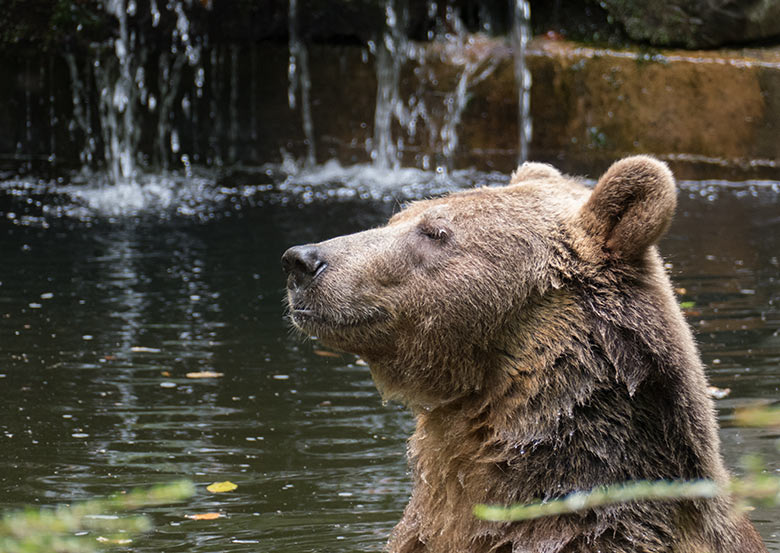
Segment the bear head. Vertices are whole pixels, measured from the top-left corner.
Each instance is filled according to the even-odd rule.
[[[572,282],[603,271],[629,274],[660,270],[653,245],[669,226],[677,197],[673,177],[665,164],[643,155],[616,162],[601,178],[593,191],[545,164],[525,163],[513,174],[509,186],[477,189],[412,203],[391,218],[386,226],[289,249],[281,259],[287,274],[289,318],[296,327],[331,347],[360,355],[369,363],[377,386],[385,397],[427,408],[491,387],[499,373],[543,370],[542,362],[534,361],[527,350],[554,346],[568,326],[580,324],[574,315],[566,321],[567,304],[577,300]]]

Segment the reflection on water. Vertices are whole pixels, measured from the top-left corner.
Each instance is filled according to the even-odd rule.
[[[198,484],[198,494],[185,505],[152,508],[157,530],[137,540],[132,551],[379,551],[406,502],[409,486],[404,457],[405,441],[413,423],[399,405],[382,405],[366,369],[351,356],[323,355],[318,346],[291,333],[282,316],[283,279],[278,261],[285,247],[380,224],[402,200],[479,184],[505,182],[505,177],[468,172],[446,175],[415,172],[395,187],[370,184],[341,168],[333,167],[325,185],[303,174],[296,179],[267,168],[217,180],[205,178],[177,191],[178,200],[162,194],[128,212],[102,211],[87,189],[58,192],[44,184],[0,183],[0,221],[4,238],[0,244],[0,444],[0,510],[28,504],[50,505],[187,476]],[[732,389],[729,397],[718,401],[725,457],[737,473],[743,452],[763,452],[771,471],[780,471],[775,445],[776,431],[740,428],[732,417],[735,408],[755,402],[776,403],[780,384],[780,294],[777,281],[780,228],[777,185],[758,183],[736,186],[687,184],[681,193],[678,217],[662,248],[683,301],[694,302],[687,315],[698,337],[713,386]],[[752,516],[773,552],[780,553],[780,509],[757,509]],[[218,495],[207,493],[205,485],[223,479],[238,483],[237,491]],[[226,516],[215,521],[189,521],[184,515],[217,511]],[[190,379],[187,372],[223,372],[220,378]]]

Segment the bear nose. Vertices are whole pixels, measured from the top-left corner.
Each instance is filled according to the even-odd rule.
[[[304,245],[290,248],[283,255],[281,260],[283,269],[289,275],[291,284],[298,288],[303,288],[312,282],[327,266],[321,249],[314,245]]]

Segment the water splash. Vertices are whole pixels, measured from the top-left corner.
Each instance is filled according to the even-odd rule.
[[[135,181],[106,186],[105,175],[86,171],[74,176],[70,184],[12,179],[0,182],[0,218],[19,226],[48,227],[56,221],[79,224],[108,223],[123,224],[144,221],[192,219],[203,221],[219,220],[261,205],[308,204],[318,202],[362,201],[383,202],[394,205],[476,187],[507,185],[508,174],[473,170],[427,171],[415,167],[388,171],[367,163],[344,167],[334,159],[314,168],[305,168],[289,157],[284,164],[245,168],[226,177],[215,172],[195,168],[189,176],[173,173],[153,175],[141,174]],[[758,180],[741,182],[715,181],[684,181],[679,184],[686,195],[714,202],[724,194],[759,197],[765,205],[776,205],[780,191],[780,182]],[[589,187],[596,184],[592,181],[584,181]]]
[[[398,168],[391,171],[373,164],[361,164],[344,167],[337,160],[330,160],[324,164],[310,169],[287,166],[282,168],[280,183],[275,189],[306,203],[317,201],[357,199],[390,202],[408,201],[442,195],[451,191],[467,189],[476,186],[494,186],[507,184],[508,176],[494,172],[486,173],[471,169],[447,172],[442,170],[428,171],[416,168]]]

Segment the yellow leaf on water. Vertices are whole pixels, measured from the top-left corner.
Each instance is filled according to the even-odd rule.
[[[234,490],[239,486],[229,481],[222,482],[217,482],[213,483],[207,487],[207,491],[214,493],[220,493]]]
[[[201,371],[199,372],[192,372],[186,373],[186,377],[191,379],[212,378],[218,378],[224,376],[224,373],[217,372],[211,371]]]
[[[221,513],[215,512],[208,513],[190,514],[186,515],[186,519],[187,518],[195,520],[211,520],[219,518],[222,516]]]

